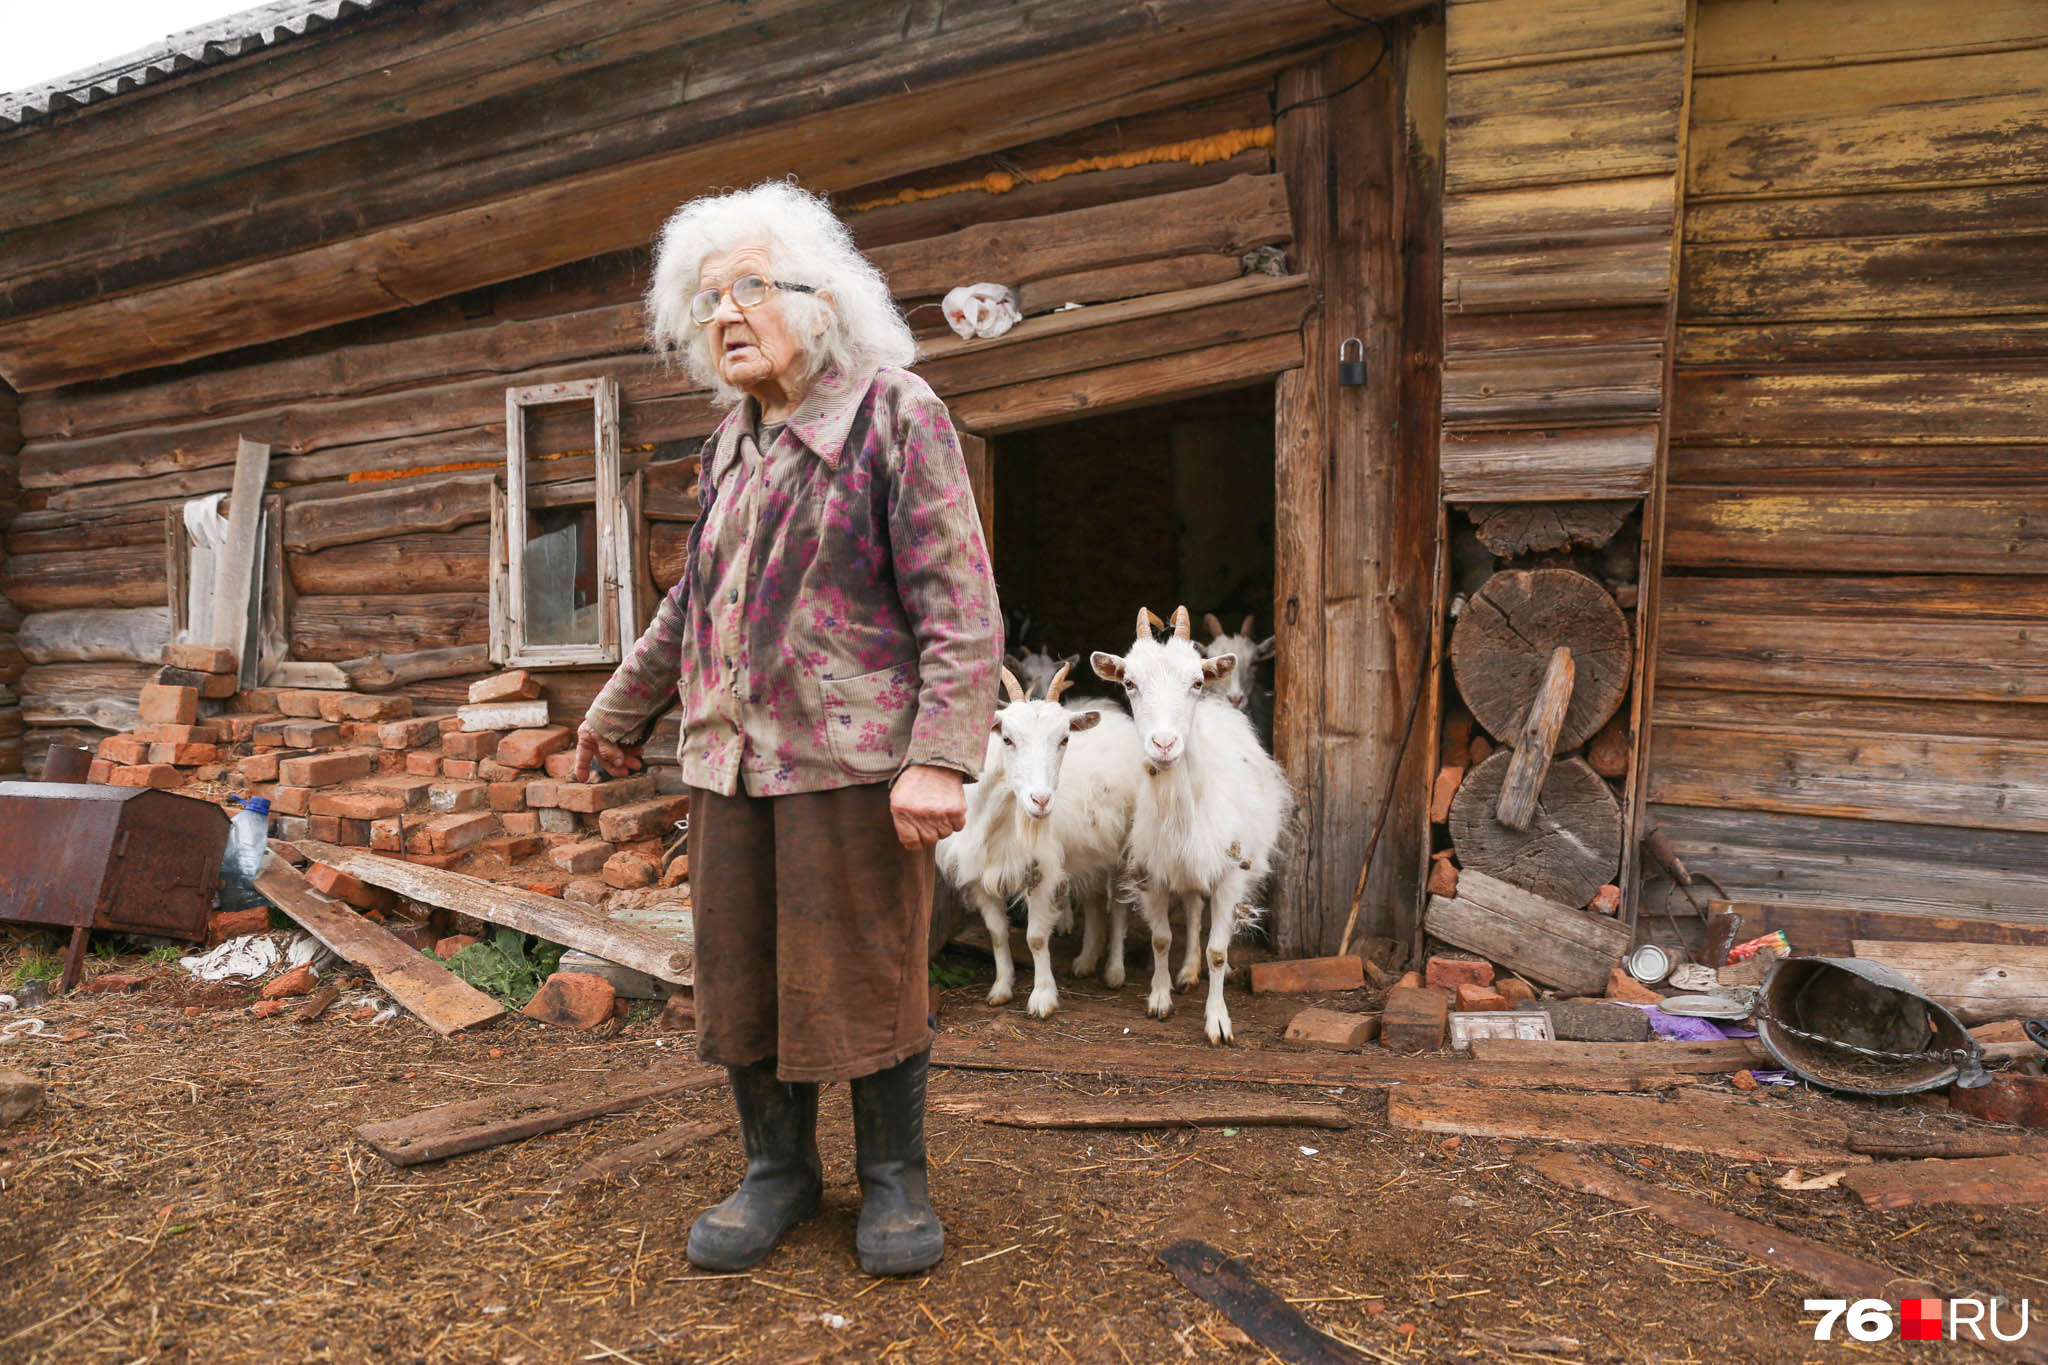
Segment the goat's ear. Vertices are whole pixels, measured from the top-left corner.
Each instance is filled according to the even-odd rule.
[[[1001,732],[1002,724],[1000,717],[992,717],[989,729],[991,734],[996,734]]]
[[[1276,637],[1268,636],[1256,645],[1253,655],[1253,662],[1263,661],[1272,658],[1275,652],[1276,644]]]
[[[1125,676],[1125,661],[1121,657],[1099,651],[1091,652],[1090,660],[1091,666],[1098,677],[1111,682],[1122,682]]]
[[[1255,621],[1254,615],[1248,614],[1244,619],[1239,633],[1247,637],[1253,637]]]
[[[1231,652],[1226,652],[1203,661],[1202,670],[1204,678],[1212,681],[1226,676],[1234,670],[1238,656]]]
[[[1102,713],[1096,709],[1069,713],[1068,726],[1070,732],[1078,732],[1090,729],[1099,724],[1102,718]]]
[[[1212,613],[1205,613],[1202,619],[1205,628],[1213,640],[1225,634],[1222,624],[1216,615]]]

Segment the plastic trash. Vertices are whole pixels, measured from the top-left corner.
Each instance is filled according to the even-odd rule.
[[[216,982],[239,978],[253,980],[265,977],[283,956],[276,943],[266,935],[252,934],[230,940],[202,955],[182,958],[179,963],[189,972],[203,980]]]
[[[236,911],[269,904],[253,886],[253,880],[260,872],[268,850],[270,801],[259,798],[234,798],[244,807],[231,820],[228,840],[223,854],[217,903],[223,910]]]
[[[962,338],[992,338],[1004,334],[1022,318],[1021,310],[1014,292],[1002,284],[984,282],[955,288],[945,295],[940,306],[951,329]]]

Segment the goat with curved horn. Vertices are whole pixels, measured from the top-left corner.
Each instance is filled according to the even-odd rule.
[[[1027,691],[1009,668],[1006,666],[1001,669],[1001,675],[1008,701],[1012,703],[1020,703],[1029,700]]]
[[[1147,637],[1152,632],[1164,627],[1165,623],[1147,607],[1141,606],[1138,611],[1134,635],[1138,637]]]
[[[1047,685],[1044,700],[1051,702],[1058,702],[1063,693],[1074,685],[1068,678],[1070,663],[1063,662]]]
[[[1176,608],[1172,618],[1173,631],[1175,638],[1185,640],[1190,639],[1191,633],[1191,623],[1189,611],[1185,605],[1181,605]]]

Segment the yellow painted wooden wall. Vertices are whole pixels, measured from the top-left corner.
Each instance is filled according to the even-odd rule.
[[[1696,18],[1649,796],[1693,868],[1713,871],[1736,897],[2048,920],[2048,512],[2048,5],[2036,0],[1699,0]]]

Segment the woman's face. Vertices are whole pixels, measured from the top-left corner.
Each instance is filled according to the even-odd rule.
[[[731,386],[749,393],[779,384],[802,354],[802,345],[785,324],[782,291],[771,290],[763,302],[743,311],[726,292],[721,297],[717,312],[706,326],[714,363],[721,377]],[[707,257],[701,266],[699,288],[727,290],[734,281],[751,273],[773,280],[775,274],[767,248],[747,245],[730,252]]]

